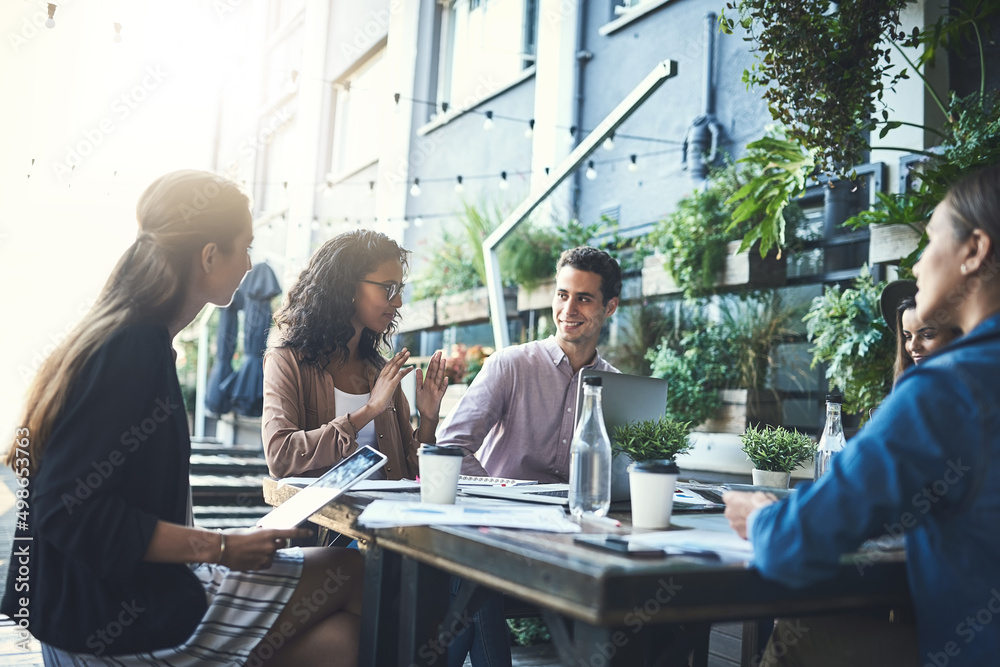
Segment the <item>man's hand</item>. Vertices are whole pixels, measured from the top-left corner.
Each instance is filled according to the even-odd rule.
[[[723,500],[726,505],[725,516],[728,520],[730,525],[742,539],[747,539],[746,526],[747,517],[756,509],[777,502],[777,497],[770,493],[758,492],[751,493],[730,491],[723,494]]]

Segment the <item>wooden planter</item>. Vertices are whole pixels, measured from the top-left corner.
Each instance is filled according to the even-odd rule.
[[[403,333],[432,328],[436,325],[435,312],[436,314],[436,300],[432,298],[416,301],[405,304],[400,310],[401,321],[397,331]]]
[[[886,262],[895,263],[915,251],[922,234],[908,225],[896,224],[872,224],[870,228],[869,265]]]
[[[443,296],[437,300],[437,324],[442,325],[472,324],[490,320],[488,292],[484,286],[456,294]],[[504,300],[506,305],[508,318],[517,318],[517,301],[516,290],[512,288],[504,289]]]
[[[780,402],[774,392],[767,390],[726,389],[720,391],[723,404],[716,415],[693,430],[702,432],[742,434],[748,424],[780,425],[782,417],[782,410]]]
[[[517,299],[517,310],[521,312],[533,310],[547,309],[551,308],[555,291],[555,280],[554,278],[539,285],[530,291],[523,288],[518,288]]]
[[[761,258],[756,246],[745,252],[736,254],[741,242],[734,241],[727,244],[725,265],[714,285],[719,288],[740,286],[775,287],[785,285],[787,277],[786,257],[777,260],[777,250],[773,249],[765,258]],[[680,289],[664,266],[664,257],[658,254],[645,258],[642,270],[642,296],[665,295],[679,293]]]

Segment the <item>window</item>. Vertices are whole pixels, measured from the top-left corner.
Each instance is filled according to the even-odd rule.
[[[443,12],[438,57],[439,70],[437,99],[457,108],[487,96],[519,75],[521,71],[534,63],[537,37],[538,13],[538,0],[455,0]]]
[[[381,128],[385,127],[383,116],[391,102],[392,96],[387,84],[383,48],[360,66],[336,83],[335,109],[331,172],[338,177],[347,175],[377,160],[380,148]]]

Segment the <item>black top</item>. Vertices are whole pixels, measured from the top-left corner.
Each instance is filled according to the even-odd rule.
[[[39,470],[29,479],[27,517],[19,516],[5,595],[0,610],[16,620],[27,618],[29,631],[41,641],[70,652],[125,654],[177,646],[190,636],[207,609],[205,590],[187,565],[143,563],[157,520],[185,525],[188,513],[190,439],[168,331],[158,326],[130,326],[116,333],[87,361],[49,438]]]

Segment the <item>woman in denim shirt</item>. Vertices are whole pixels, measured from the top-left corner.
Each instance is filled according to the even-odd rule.
[[[917,622],[917,634],[899,643],[907,654],[895,656],[894,663],[944,666],[997,664],[1000,654],[1000,468],[994,461],[1000,457],[1000,269],[996,252],[1000,239],[1000,166],[976,172],[955,185],[935,210],[927,229],[929,243],[915,269],[917,280],[917,318],[941,328],[955,326],[969,333],[903,376],[872,422],[834,460],[830,473],[779,503],[766,494],[726,494],[727,516],[735,530],[755,543],[754,565],[763,576],[794,586],[806,586],[835,573],[840,554],[855,550],[863,540],[886,534],[905,534],[908,576]],[[871,649],[872,632],[862,635],[846,629],[832,646],[851,653],[850,665],[890,664]],[[802,641],[782,647],[783,664],[830,664],[823,648],[805,633]]]

